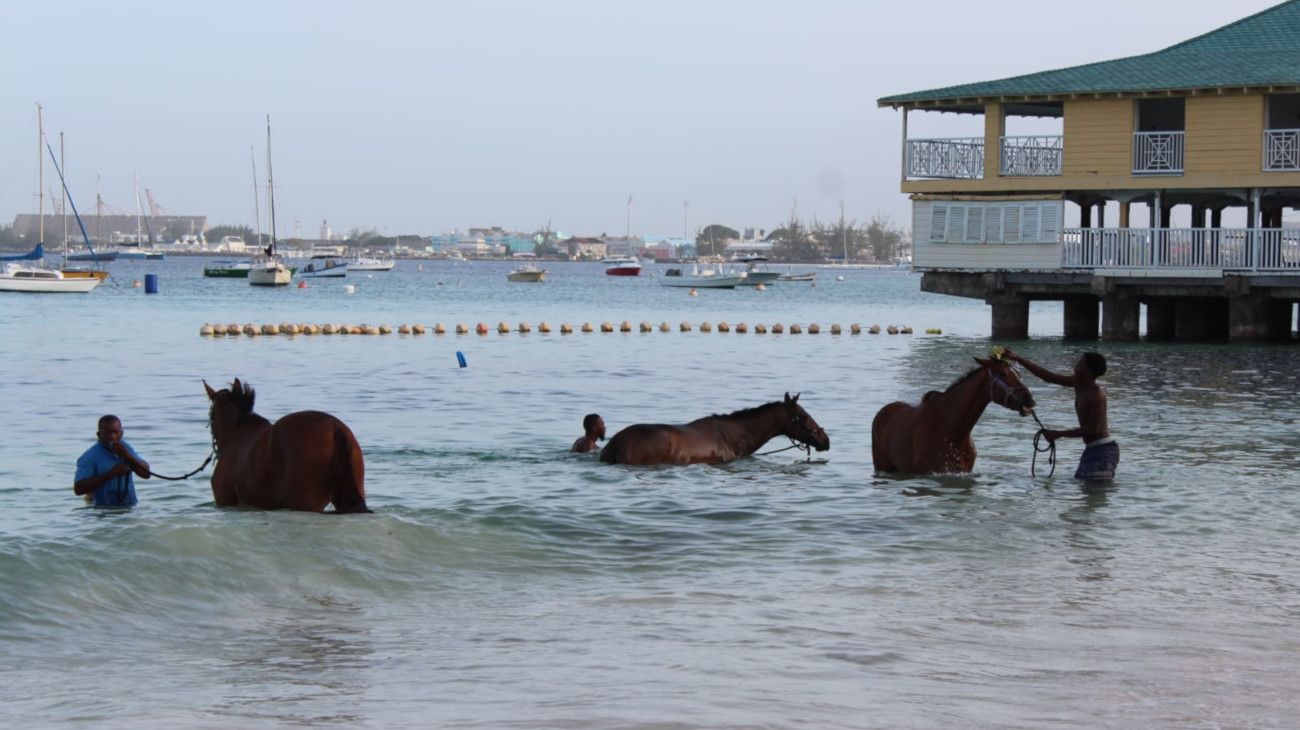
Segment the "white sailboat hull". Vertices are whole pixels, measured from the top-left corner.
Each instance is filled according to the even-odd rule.
[[[290,282],[293,272],[284,264],[276,260],[264,260],[254,262],[248,273],[249,284],[253,286],[287,286]]]

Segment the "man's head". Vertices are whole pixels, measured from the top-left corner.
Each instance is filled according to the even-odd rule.
[[[1090,351],[1083,354],[1075,365],[1075,372],[1078,374],[1086,374],[1093,378],[1098,378],[1104,375],[1107,369],[1107,363],[1105,358],[1099,353]]]
[[[594,437],[598,439],[605,439],[605,425],[603,420],[600,415],[592,413],[584,417],[583,424],[585,434],[590,437]]]
[[[99,419],[98,424],[97,436],[98,440],[106,446],[110,446],[115,443],[121,440],[123,435],[123,430],[121,422],[119,418],[113,415],[104,415]]]

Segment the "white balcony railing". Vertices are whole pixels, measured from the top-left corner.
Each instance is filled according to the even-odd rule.
[[[1063,136],[1009,136],[1001,138],[1000,157],[1000,174],[1004,176],[1059,176],[1063,174]]]
[[[1201,268],[1255,270],[1282,270],[1300,273],[1300,229],[1169,229],[1072,228],[1064,230],[1062,262],[1063,268],[1136,268],[1171,270]]]
[[[1265,171],[1300,171],[1300,129],[1274,129],[1264,131],[1264,163],[1263,167]]]
[[[1184,170],[1184,149],[1185,133],[1181,131],[1164,131],[1160,132],[1134,132],[1133,151],[1133,175],[1181,175]]]
[[[944,139],[907,139],[905,151],[905,176],[909,179],[923,178],[942,179],[982,179],[984,172],[984,138],[948,138]]]

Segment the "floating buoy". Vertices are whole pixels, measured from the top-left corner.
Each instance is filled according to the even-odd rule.
[[[561,323],[560,334],[565,335],[572,334],[573,330],[573,326],[567,323]]]
[[[748,329],[745,323],[738,323],[735,328],[735,332],[738,334],[742,334],[747,333]]]
[[[356,288],[354,284],[346,284],[343,289],[345,294],[351,294],[355,293]]]
[[[392,334],[392,327],[386,324],[382,324],[378,326],[378,334],[383,335],[388,335]]]
[[[702,322],[699,327],[700,332],[705,333],[713,331],[711,325],[709,322]]]
[[[666,333],[671,331],[671,325],[666,321],[662,321],[659,327],[659,331]]]
[[[842,275],[840,275],[836,277],[836,281],[844,281],[845,279],[846,278]]]
[[[479,335],[486,335],[489,331],[488,326],[484,323],[481,322],[476,325],[475,330]]]
[[[506,334],[510,332],[510,327],[505,321],[500,321],[497,327],[497,332],[500,334]]]
[[[469,332],[469,328],[463,323],[458,323],[455,327],[455,332],[458,334],[466,334]]]
[[[808,334],[820,334],[820,328],[818,324],[814,323],[809,325],[808,330]]]
[[[417,271],[423,271],[423,264],[418,262],[417,267]]]
[[[404,323],[398,326],[398,335],[407,335],[411,334],[411,329],[406,323]]]
[[[640,332],[644,333],[648,333],[653,331],[653,327],[650,322],[646,321],[642,321],[639,326]]]
[[[755,285],[754,289],[758,291],[765,291],[766,287],[763,283],[757,283],[759,284]]]
[[[926,335],[927,334],[937,335],[942,334],[942,330],[939,328],[929,328],[925,330]]]
[[[134,279],[133,284],[132,283],[133,288],[141,288],[142,284],[141,280],[137,279],[135,281]]]
[[[540,333],[546,334],[551,332],[552,330],[551,326],[545,320],[539,324],[538,329]]]
[[[689,296],[693,297],[698,295],[697,289],[693,288],[689,290]],[[138,281],[137,284],[138,286]]]
[[[872,335],[880,334],[882,328],[878,324],[874,324],[868,330],[869,334],[874,334]]]
[[[891,325],[886,328],[886,332],[891,335],[896,335],[899,331],[898,327],[894,325]]]
[[[727,322],[723,321],[718,323],[717,328],[718,333],[728,333],[730,330],[730,326]]]
[[[310,335],[316,335],[320,333],[320,326],[313,324],[309,324],[301,326],[300,330],[303,334]]]
[[[367,334],[366,327],[364,326],[353,325],[348,327],[348,335],[360,335]]]
[[[297,285],[298,290],[299,289],[304,289],[308,287],[308,283],[304,280],[300,280]]]
[[[632,326],[630,322],[625,320],[626,321],[622,321],[619,328],[620,332],[625,332],[623,333],[631,332]]]
[[[296,335],[300,333],[300,329],[298,325],[293,323],[288,323],[282,326],[282,333],[290,335]]]
[[[417,335],[423,335],[426,333],[426,329],[424,325],[417,323],[411,327],[412,334]]]
[[[689,332],[693,329],[690,323],[684,321],[679,324],[679,330],[682,332]]]
[[[613,324],[607,321],[603,321],[600,326],[601,333],[609,333],[614,331],[614,327]]]
[[[249,336],[255,336],[259,333],[257,329],[252,323],[246,323],[242,329],[244,335]]]
[[[467,368],[467,362],[463,352],[457,350],[456,355],[457,361],[460,368]]]
[[[850,333],[854,335],[860,335],[862,331],[861,325],[855,323],[850,326]]]
[[[588,322],[584,322],[581,327],[581,331],[584,333],[589,333],[593,332],[593,326]]]
[[[756,325],[754,330],[756,334],[766,334],[768,330],[766,326],[760,323]]]
[[[327,335],[331,335],[335,334],[335,326],[329,323],[325,323],[321,328],[321,334]]]
[[[781,334],[785,331],[783,325],[779,323],[775,323],[770,330],[774,334]]]
[[[279,333],[279,329],[276,325],[272,324],[263,324],[261,328],[261,334],[266,335],[275,335]]]
[[[445,334],[446,329],[443,323],[435,323],[434,328],[434,333],[440,335]]]
[[[837,323],[831,325],[830,331],[832,335],[838,335],[842,334],[841,326]]]
[[[205,323],[201,326],[200,333],[201,336],[211,336],[215,334],[215,331],[213,327],[210,323]]]
[[[517,331],[522,334],[531,333],[531,327],[528,323],[520,322],[518,326]]]
[[[237,335],[241,334],[241,327],[237,324],[232,323],[224,326],[225,328],[225,333],[228,335]]]
[[[900,334],[909,334],[907,335],[913,334],[913,329],[909,326],[904,326],[898,330]]]
[[[796,323],[790,326],[788,330],[790,334],[798,334],[802,333],[802,328],[800,324]]]

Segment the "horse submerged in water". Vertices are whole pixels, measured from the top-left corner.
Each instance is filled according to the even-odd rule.
[[[825,432],[798,403],[799,396],[786,393],[783,400],[724,415],[713,415],[682,425],[654,424],[635,424],[622,429],[612,437],[600,453],[600,460],[605,463],[640,465],[672,464],[681,465],[700,463],[717,464],[730,462],[753,454],[772,438],[781,435],[820,451],[829,450],[830,442]]]
[[[210,423],[217,460],[211,481],[214,500],[218,507],[243,506],[264,509],[287,509],[322,512],[332,502],[336,513],[370,513],[366,505],[364,490],[364,463],[360,446],[350,429],[336,417],[319,411],[300,411],[286,415],[273,424],[253,411],[254,390],[235,378],[230,388],[215,391],[204,381],[204,387],[210,400]]]
[[[880,408],[872,423],[872,452],[875,469],[882,472],[900,472],[916,474],[970,472],[976,459],[976,450],[970,434],[988,405],[994,403],[1025,416],[1032,412],[1035,404],[1031,393],[1020,380],[1011,364],[1003,360],[976,357],[977,367],[959,378],[943,392],[933,391],[926,394],[919,406],[897,401]]]

